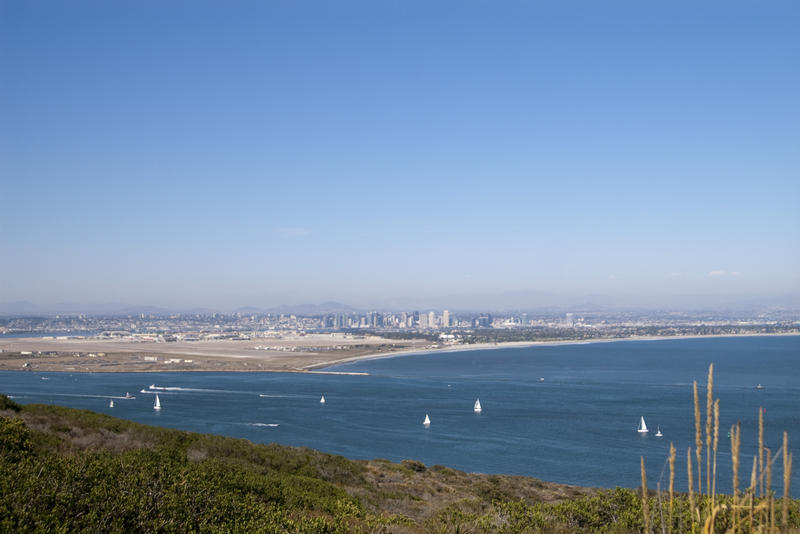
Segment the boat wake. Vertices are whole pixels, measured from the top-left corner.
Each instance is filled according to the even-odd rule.
[[[158,386],[151,384],[148,389],[152,391],[185,392],[214,393],[243,394],[252,394],[252,392],[231,390],[208,389],[200,388],[193,388],[170,386]]]
[[[261,427],[277,427],[280,425],[276,423],[246,423],[250,426]]]
[[[46,396],[70,397],[79,398],[90,398],[113,399],[120,399],[124,400],[129,399],[124,396],[114,395],[105,395],[83,394],[55,393],[40,394]],[[26,398],[29,397],[39,395],[35,393],[25,393]],[[12,398],[20,398],[20,395],[15,397],[9,397]]]

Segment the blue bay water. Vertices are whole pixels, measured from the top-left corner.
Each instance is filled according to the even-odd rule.
[[[707,364],[715,363],[714,397],[720,397],[721,413],[718,489],[730,492],[730,444],[726,430],[738,421],[742,424],[743,471],[748,479],[752,456],[757,450],[758,407],[766,409],[766,445],[777,452],[784,430],[789,431],[791,449],[800,437],[800,336],[768,337],[685,339],[556,345],[408,355],[354,362],[330,368],[337,371],[368,372],[370,376],[274,373],[133,373],[107,374],[0,372],[0,392],[11,394],[21,403],[52,403],[106,413],[148,424],[312,448],[357,459],[385,458],[396,461],[408,458],[474,472],[517,474],[558,482],[600,487],[639,486],[639,455],[645,456],[650,486],[654,488],[665,465],[670,441],[674,442],[679,453],[677,486],[685,491],[685,454],[694,439],[692,380],[698,381],[704,411]],[[155,383],[163,406],[160,412],[153,410],[154,391],[139,392]],[[652,432],[644,435],[635,432],[640,415],[645,417]],[[472,409],[475,399],[480,397],[483,413],[475,414]],[[428,429],[421,424],[426,412],[433,422]],[[795,469],[793,485],[800,488],[800,478]],[[137,399],[120,399],[129,390]],[[115,408],[107,407],[110,398],[115,397]],[[654,437],[658,426],[665,437]]]

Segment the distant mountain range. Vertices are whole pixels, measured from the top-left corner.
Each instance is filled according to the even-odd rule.
[[[800,295],[760,296],[737,295],[715,296],[682,295],[650,297],[642,296],[616,296],[602,295],[566,296],[534,291],[520,291],[494,294],[455,295],[425,298],[403,298],[366,301],[353,305],[332,301],[320,303],[284,304],[269,307],[245,306],[233,309],[205,307],[184,308],[118,303],[82,303],[65,302],[52,305],[40,305],[27,301],[0,303],[0,314],[6,315],[95,314],[120,314],[124,315],[181,313],[188,314],[234,313],[251,314],[291,314],[310,315],[332,313],[350,313],[370,311],[433,310],[449,309],[454,312],[478,311],[499,312],[503,311],[566,312],[590,312],[634,310],[693,310],[740,311],[795,310],[800,312]]]

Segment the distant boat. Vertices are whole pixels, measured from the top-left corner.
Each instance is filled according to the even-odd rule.
[[[478,398],[475,402],[474,407],[474,412],[476,413],[480,413],[482,412],[482,408],[479,400]]]
[[[158,394],[156,394],[155,399],[154,408],[155,410],[159,410],[161,409],[161,405],[160,400]]]
[[[638,430],[639,433],[647,433],[648,429],[646,425],[643,415],[640,419]]]
[[[660,427],[657,427],[657,433],[654,435],[657,437],[662,437],[663,435],[660,429]]]
[[[151,384],[149,387],[150,391],[151,390],[157,389],[156,388],[155,384]]]
[[[143,387],[140,391],[140,393],[147,393],[149,392],[145,389]]]
[[[539,382],[543,382],[546,380],[542,377],[540,377],[539,380]]]
[[[131,399],[135,399],[135,396],[133,396],[128,392],[127,391],[124,398],[129,400]]]
[[[110,408],[114,408],[114,403],[113,398],[111,401],[110,399],[109,406]]]
[[[761,390],[766,389],[764,388],[766,387],[759,383],[755,388],[757,390]]]
[[[430,426],[431,422],[428,414],[426,414],[423,424],[425,426]]]
[[[321,397],[319,402],[322,404],[325,404],[326,402],[324,395],[322,396]]]

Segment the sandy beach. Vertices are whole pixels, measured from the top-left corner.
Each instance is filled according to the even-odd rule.
[[[376,336],[361,336],[337,334],[308,334],[300,336],[288,335],[248,340],[222,340],[163,342],[84,338],[0,338],[0,370],[51,372],[138,372],[205,371],[290,372],[333,373],[324,369],[331,366],[358,360],[391,357],[412,354],[575,344],[604,343],[624,341],[655,341],[667,339],[692,339],[704,337],[731,337],[799,334],[751,334],[712,336],[678,336],[611,338],[583,340],[558,340],[447,345],[430,343],[424,340],[392,340]]]

